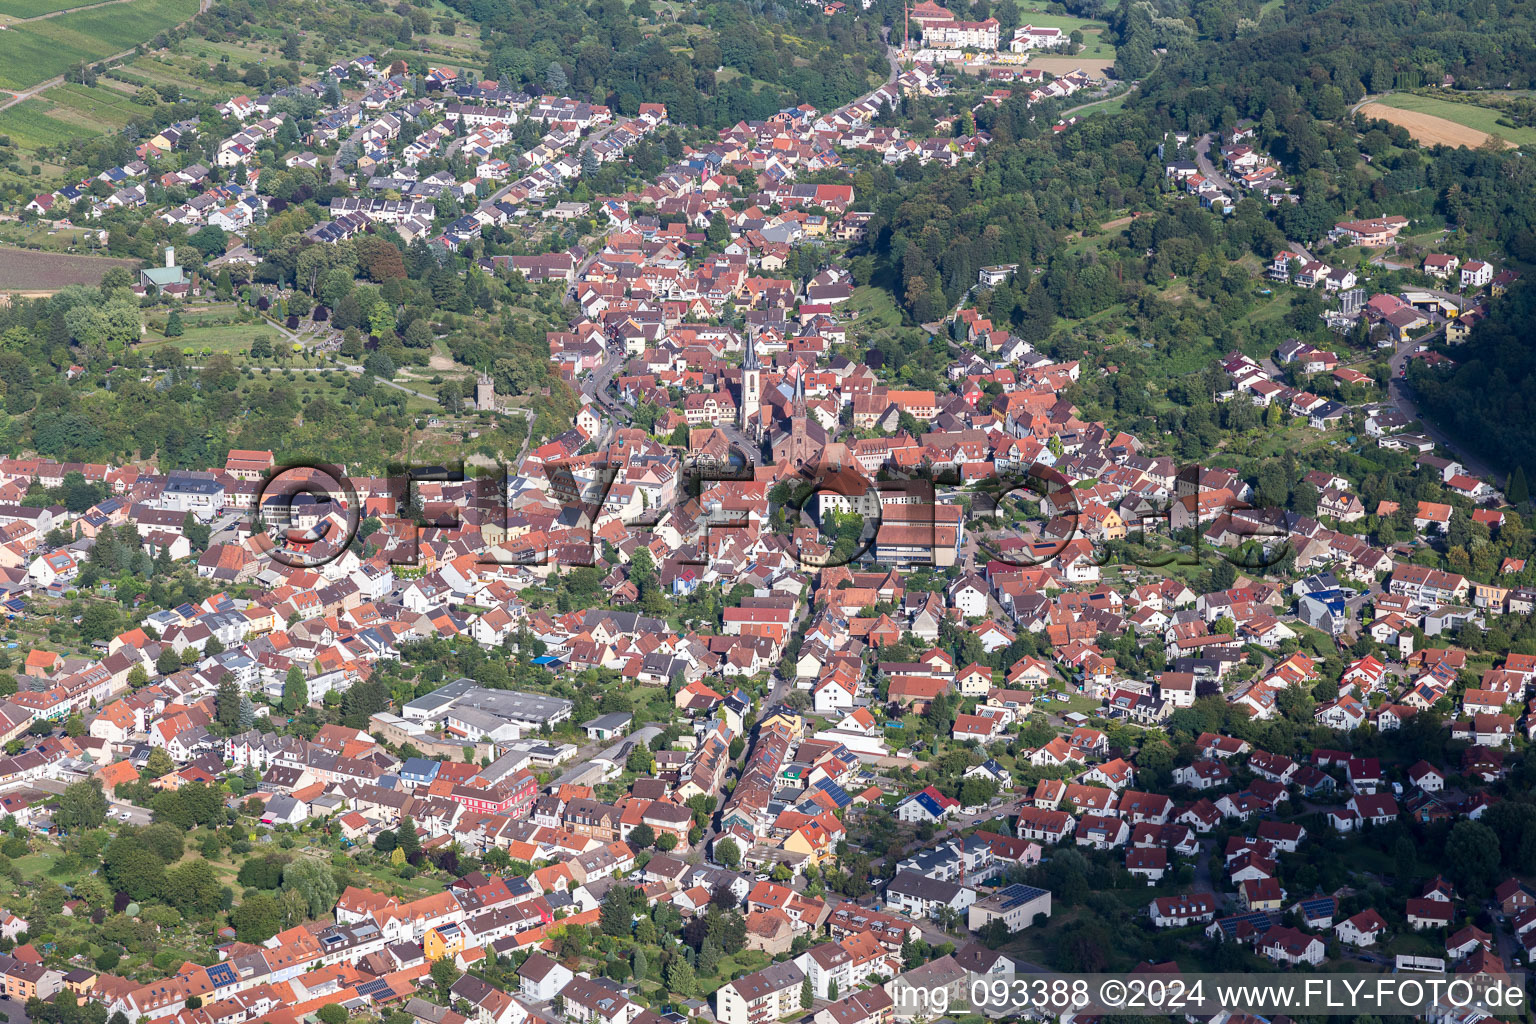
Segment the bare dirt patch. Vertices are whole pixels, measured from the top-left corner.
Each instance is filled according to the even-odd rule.
[[[436,371],[445,371],[452,370],[455,365],[451,357],[435,354],[429,356],[428,365],[428,369]]]
[[[97,285],[109,269],[120,266],[133,272],[140,261],[37,251],[0,245],[0,292],[16,292],[49,294],[71,284]]]
[[[1445,145],[1453,147],[1477,148],[1487,143],[1491,136],[1483,132],[1434,115],[1400,109],[1372,101],[1362,106],[1359,111],[1368,118],[1379,119],[1404,127],[1415,140],[1424,145]],[[1505,142],[1508,147],[1513,148],[1514,143]]]
[[[1079,69],[1091,74],[1102,75],[1112,70],[1114,65],[1114,58],[1062,57],[1054,57],[1036,56],[1028,62],[1027,67],[1041,69],[1054,76],[1061,76]]]

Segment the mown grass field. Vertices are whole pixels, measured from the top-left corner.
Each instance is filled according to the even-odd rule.
[[[1111,114],[1121,112],[1128,98],[1129,93],[1122,94],[1090,105],[1078,111],[1078,116],[1085,116],[1095,113]]]
[[[202,327],[195,324],[194,318],[188,317],[183,336],[168,339],[163,335],[164,318],[157,316],[148,325],[149,329],[142,343],[154,347],[167,343],[179,348],[203,352],[245,356],[256,339],[265,335],[274,348],[290,344],[281,334],[267,324],[225,324]],[[299,360],[297,365],[306,365],[305,361]]]
[[[64,73],[77,62],[100,60],[153,38],[158,33],[193,17],[197,10],[197,0],[133,0],[133,2],[63,14],[54,18],[18,25],[0,34],[0,88],[23,89]]]
[[[1033,3],[1020,4],[1020,23],[1040,27],[1057,27],[1069,32],[1075,29],[1086,32],[1107,27],[1104,22],[1063,14],[1048,13],[1043,4]]]
[[[1376,101],[1386,106],[1441,118],[1486,134],[1499,136],[1507,141],[1524,146],[1536,145],[1536,128],[1514,128],[1498,124],[1499,112],[1493,108],[1417,94],[1393,94]]]
[[[46,91],[46,97],[57,109],[70,111],[84,120],[94,120],[108,126],[120,126],[127,123],[133,116],[145,113],[146,108],[134,102],[129,96],[112,89],[99,86],[91,87],[75,84],[65,84]]]

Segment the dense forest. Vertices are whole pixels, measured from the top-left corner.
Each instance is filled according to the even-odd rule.
[[[1523,466],[1528,475],[1536,466],[1531,454],[1536,448],[1536,351],[1531,344],[1536,336],[1536,288],[1528,284],[1515,288],[1492,308],[1490,316],[1475,329],[1469,341],[1453,353],[1459,364],[1450,374],[1429,370],[1417,362],[1410,371],[1410,380],[1424,409],[1455,436],[1508,471]]]
[[[624,115],[635,115],[641,102],[663,102],[676,122],[718,129],[744,119],[762,119],[786,107],[808,102],[824,110],[856,98],[889,72],[874,20],[830,17],[801,4],[753,4],[724,0],[691,9],[675,22],[651,23],[658,16],[647,0],[626,5],[620,0],[548,4],[525,0],[448,0],[448,6],[478,22],[491,52],[486,74],[510,86],[590,97]]]

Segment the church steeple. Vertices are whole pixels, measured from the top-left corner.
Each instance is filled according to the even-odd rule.
[[[742,366],[744,370],[761,370],[761,365],[756,351],[755,334],[749,331],[746,342],[745,353]]]
[[[741,400],[738,410],[738,425],[743,432],[752,431],[761,403],[761,365],[757,354],[754,335],[749,332],[747,337],[741,377]]]
[[[798,419],[803,419],[806,414],[806,399],[804,387],[804,380],[805,372],[803,366],[796,376],[792,402],[792,415]]]

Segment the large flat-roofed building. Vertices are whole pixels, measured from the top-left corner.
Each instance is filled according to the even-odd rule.
[[[489,689],[479,686],[473,679],[461,678],[406,704],[402,710],[404,719],[436,724],[443,722],[454,714],[472,710],[502,721],[529,729],[535,729],[569,719],[574,711],[574,703],[566,699],[518,691]]]
[[[968,906],[968,925],[973,931],[981,929],[995,919],[1001,918],[1011,932],[1018,932],[1029,926],[1039,913],[1049,917],[1051,913],[1051,893],[1046,890],[1022,884],[1012,884]]]

